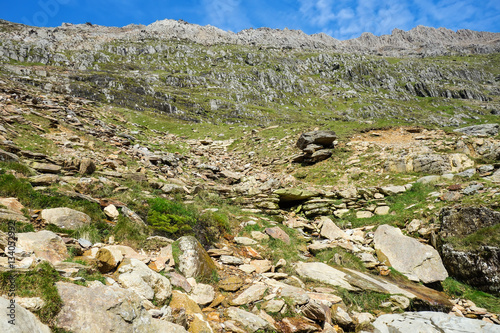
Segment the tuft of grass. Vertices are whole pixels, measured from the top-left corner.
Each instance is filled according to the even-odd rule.
[[[115,237],[115,241],[124,243],[125,244],[136,248],[145,241],[148,236],[149,236],[149,232],[147,228],[137,224],[129,220],[125,216],[120,215],[117,220],[117,222],[112,231],[112,233]]]
[[[24,164],[16,162],[8,162],[0,161],[0,170],[11,170],[21,174],[25,176],[32,176],[33,172],[29,167]]]
[[[340,247],[333,248],[320,252],[315,256],[317,260],[332,266],[337,266],[349,268],[357,270],[362,272],[367,270],[365,266],[361,260],[353,254]],[[335,261],[337,257],[340,262]]]
[[[500,247],[500,223],[495,225],[483,228],[471,234],[464,237],[450,237],[446,239],[446,242],[451,243],[455,249],[463,251],[467,251],[476,250],[483,246],[493,246]]]
[[[380,309],[380,304],[387,301],[391,295],[370,291],[355,292],[346,290],[342,288],[338,288],[338,296],[341,297],[346,305],[350,310],[368,312],[375,314],[376,310]]]

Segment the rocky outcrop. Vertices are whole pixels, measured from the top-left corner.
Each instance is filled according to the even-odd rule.
[[[444,281],[448,274],[441,260],[438,251],[429,245],[425,245],[413,238],[403,235],[400,229],[387,225],[380,225],[374,235],[374,242],[379,260],[389,266],[393,267],[398,271],[406,276],[411,280],[418,281],[425,283],[431,283],[439,281]]]
[[[441,210],[440,217],[441,225],[439,234],[441,241],[440,251],[444,264],[451,276],[455,278],[479,289],[500,296],[500,249],[496,244],[486,245],[481,242],[480,234],[484,228],[492,227],[500,223],[500,213],[487,208],[479,207],[449,207]],[[452,237],[461,239],[474,234],[478,235],[476,243],[473,241],[465,248],[447,242],[447,238]],[[487,233],[496,231],[492,230]]]
[[[216,268],[215,265],[210,257],[195,237],[191,236],[185,236],[178,239],[173,246],[178,247],[180,253],[178,258],[179,268],[186,278],[193,277],[203,277],[207,278],[211,277]]]
[[[486,124],[482,125],[478,125],[455,129],[454,132],[462,133],[471,136],[476,136],[483,137],[494,136],[498,134],[500,128],[500,124]]]
[[[334,148],[334,143],[337,138],[335,131],[326,131],[315,131],[302,133],[297,141],[296,146],[303,151],[303,155],[298,155],[292,158],[292,162],[299,163],[313,164],[329,158],[332,154],[332,148]]]

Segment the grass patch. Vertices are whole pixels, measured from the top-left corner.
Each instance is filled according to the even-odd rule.
[[[464,237],[450,237],[446,239],[446,242],[451,243],[456,250],[467,251],[476,250],[483,246],[491,246],[500,247],[500,223],[495,225],[483,228],[471,234]]]
[[[351,310],[358,311],[369,312],[375,315],[374,311],[380,309],[380,304],[387,301],[391,295],[387,294],[380,293],[372,291],[353,292],[342,288],[338,288],[338,296],[342,298],[347,307]]]
[[[11,170],[21,174],[25,176],[32,176],[34,171],[24,164],[16,162],[8,162],[0,161],[0,170]]]
[[[333,248],[320,252],[315,256],[317,260],[332,266],[337,266],[349,268],[359,271],[363,272],[367,270],[365,266],[361,260],[353,254],[340,247]]]
[[[45,302],[45,306],[36,313],[42,322],[52,327],[55,323],[55,317],[62,307],[62,301],[57,291],[55,283],[61,279],[58,272],[47,262],[42,262],[33,270],[26,272],[18,273],[16,277],[16,296],[23,297],[41,297]],[[0,275],[0,287],[3,293],[8,293],[10,284],[9,279],[11,272],[2,272]]]
[[[446,294],[453,298],[462,298],[470,300],[474,302],[476,306],[484,308],[491,312],[495,313],[500,314],[500,298],[494,296],[490,294],[477,290],[450,277],[449,277],[444,281],[442,283],[443,289]]]

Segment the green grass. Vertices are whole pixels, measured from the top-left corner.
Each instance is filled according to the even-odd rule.
[[[17,162],[8,162],[0,161],[0,170],[11,170],[25,176],[31,176],[33,175],[33,171],[27,166],[21,163]]]
[[[500,298],[481,291],[475,289],[467,285],[457,281],[450,277],[449,277],[444,281],[442,283],[443,289],[446,294],[453,298],[461,298],[470,300],[474,302],[476,306],[484,308],[493,313],[500,314]]]
[[[361,260],[353,254],[339,247],[334,248],[319,252],[316,256],[315,255],[316,260],[327,264],[333,266],[337,266],[349,268],[357,270],[362,272],[367,270],[365,266]],[[337,263],[335,260],[336,255],[339,259],[341,263]]]
[[[445,242],[451,243],[456,250],[465,251],[471,251],[476,250],[484,246],[489,246],[500,247],[500,224],[495,225],[483,228],[471,234],[464,237],[448,237]]]
[[[342,298],[343,301],[350,310],[355,311],[369,312],[375,315],[375,311],[380,309],[380,304],[387,301],[391,295],[389,294],[385,294],[372,291],[353,292],[342,288],[337,288],[338,292],[337,295]]]
[[[62,301],[57,291],[55,283],[61,279],[58,272],[47,262],[42,262],[34,269],[27,272],[18,273],[16,277],[16,295],[20,297],[39,297],[45,301],[45,306],[35,313],[37,314],[42,322],[52,327],[55,323],[55,317],[62,307]],[[2,272],[0,275],[0,287],[3,293],[7,293],[10,285],[9,278],[11,272]]]

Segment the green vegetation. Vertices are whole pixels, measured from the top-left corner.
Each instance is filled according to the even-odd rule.
[[[362,261],[358,257],[351,253],[339,247],[334,248],[322,251],[315,255],[315,259],[322,262],[332,266],[337,266],[349,268],[357,270],[362,272],[367,270]]]
[[[35,312],[39,317],[42,322],[52,326],[55,324],[55,317],[62,307],[62,301],[57,291],[55,283],[61,279],[58,272],[47,262],[42,262],[32,270],[25,272],[19,272],[16,276],[16,295],[20,297],[39,297],[46,303],[40,310]],[[10,272],[0,272],[0,288],[3,293],[8,293],[10,282],[9,278],[12,273]]]
[[[491,312],[495,313],[500,314],[500,302],[499,298],[484,292],[475,289],[467,285],[457,281],[450,277],[449,277],[442,283],[444,292],[453,298],[461,298],[470,300],[474,302],[476,306],[484,308]]]
[[[375,311],[380,309],[380,305],[385,302],[390,298],[390,294],[385,294],[372,291],[353,292],[342,288],[338,288],[338,296],[342,298],[347,307],[351,310],[358,311],[369,312],[375,315]]]
[[[500,247],[500,224],[495,225],[483,228],[471,234],[464,237],[448,237],[445,242],[451,243],[456,250],[460,250],[471,251],[479,249],[483,246],[489,246]]]
[[[148,222],[153,230],[167,236],[171,235],[180,236],[191,233],[196,222],[196,217],[193,211],[186,208],[183,204],[159,198],[149,200],[150,208],[148,215]]]

